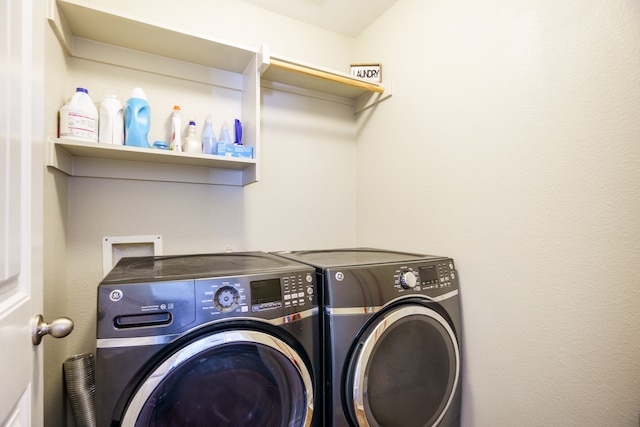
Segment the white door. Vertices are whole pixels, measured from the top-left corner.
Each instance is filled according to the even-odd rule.
[[[0,0],[0,201],[0,313],[0,426],[39,426],[43,425],[42,382],[42,346],[33,346],[31,336],[32,318],[42,310],[42,251],[43,149],[43,59],[44,3],[39,0]]]

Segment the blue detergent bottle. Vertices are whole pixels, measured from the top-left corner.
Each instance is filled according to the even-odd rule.
[[[126,134],[125,141],[125,145],[139,147],[150,148],[148,137],[150,126],[150,108],[144,92],[141,88],[135,88],[130,99],[126,102],[125,122]]]

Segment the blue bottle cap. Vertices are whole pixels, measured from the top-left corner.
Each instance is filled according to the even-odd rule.
[[[169,148],[167,143],[163,141],[156,141],[153,143],[153,147],[157,149],[162,149],[166,150]]]

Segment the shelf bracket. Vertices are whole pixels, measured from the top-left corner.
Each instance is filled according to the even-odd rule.
[[[270,66],[270,49],[268,45],[262,45],[260,50],[258,51],[258,55],[257,59],[258,61],[257,68],[260,75]]]
[[[72,51],[73,36],[66,21],[57,6],[56,0],[50,0],[47,4],[47,19],[56,37],[63,48],[68,55],[71,55]]]
[[[365,93],[363,94],[355,100],[354,109],[354,115],[356,115],[375,106],[381,102],[386,100],[392,96],[392,81],[385,81],[384,84],[384,93]]]
[[[73,176],[73,157],[67,152],[61,148],[57,146],[51,138],[47,138],[46,148],[47,158],[47,165],[56,169],[60,171],[69,176]]]

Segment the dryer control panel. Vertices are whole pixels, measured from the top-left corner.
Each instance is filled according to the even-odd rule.
[[[419,264],[414,264],[403,266],[397,269],[394,276],[396,286],[401,290],[407,290],[424,291],[449,288],[453,286],[456,277],[454,265],[452,260],[446,260],[421,265]]]
[[[292,314],[309,309],[317,305],[317,300],[315,288],[315,276],[312,270],[276,274],[203,279],[196,280],[196,306],[199,317],[203,320],[213,320],[226,317],[258,317],[268,319]]]
[[[348,265],[335,261],[333,266],[323,267],[321,279],[324,283],[323,294],[323,302],[324,310],[346,309],[367,310],[377,307],[381,307],[395,299],[415,295],[420,295],[435,299],[449,298],[458,292],[458,281],[453,259],[448,257],[424,256],[420,258],[406,255],[409,259],[396,261],[392,259],[385,263],[384,253],[375,252],[377,262],[367,259],[360,264]]]

